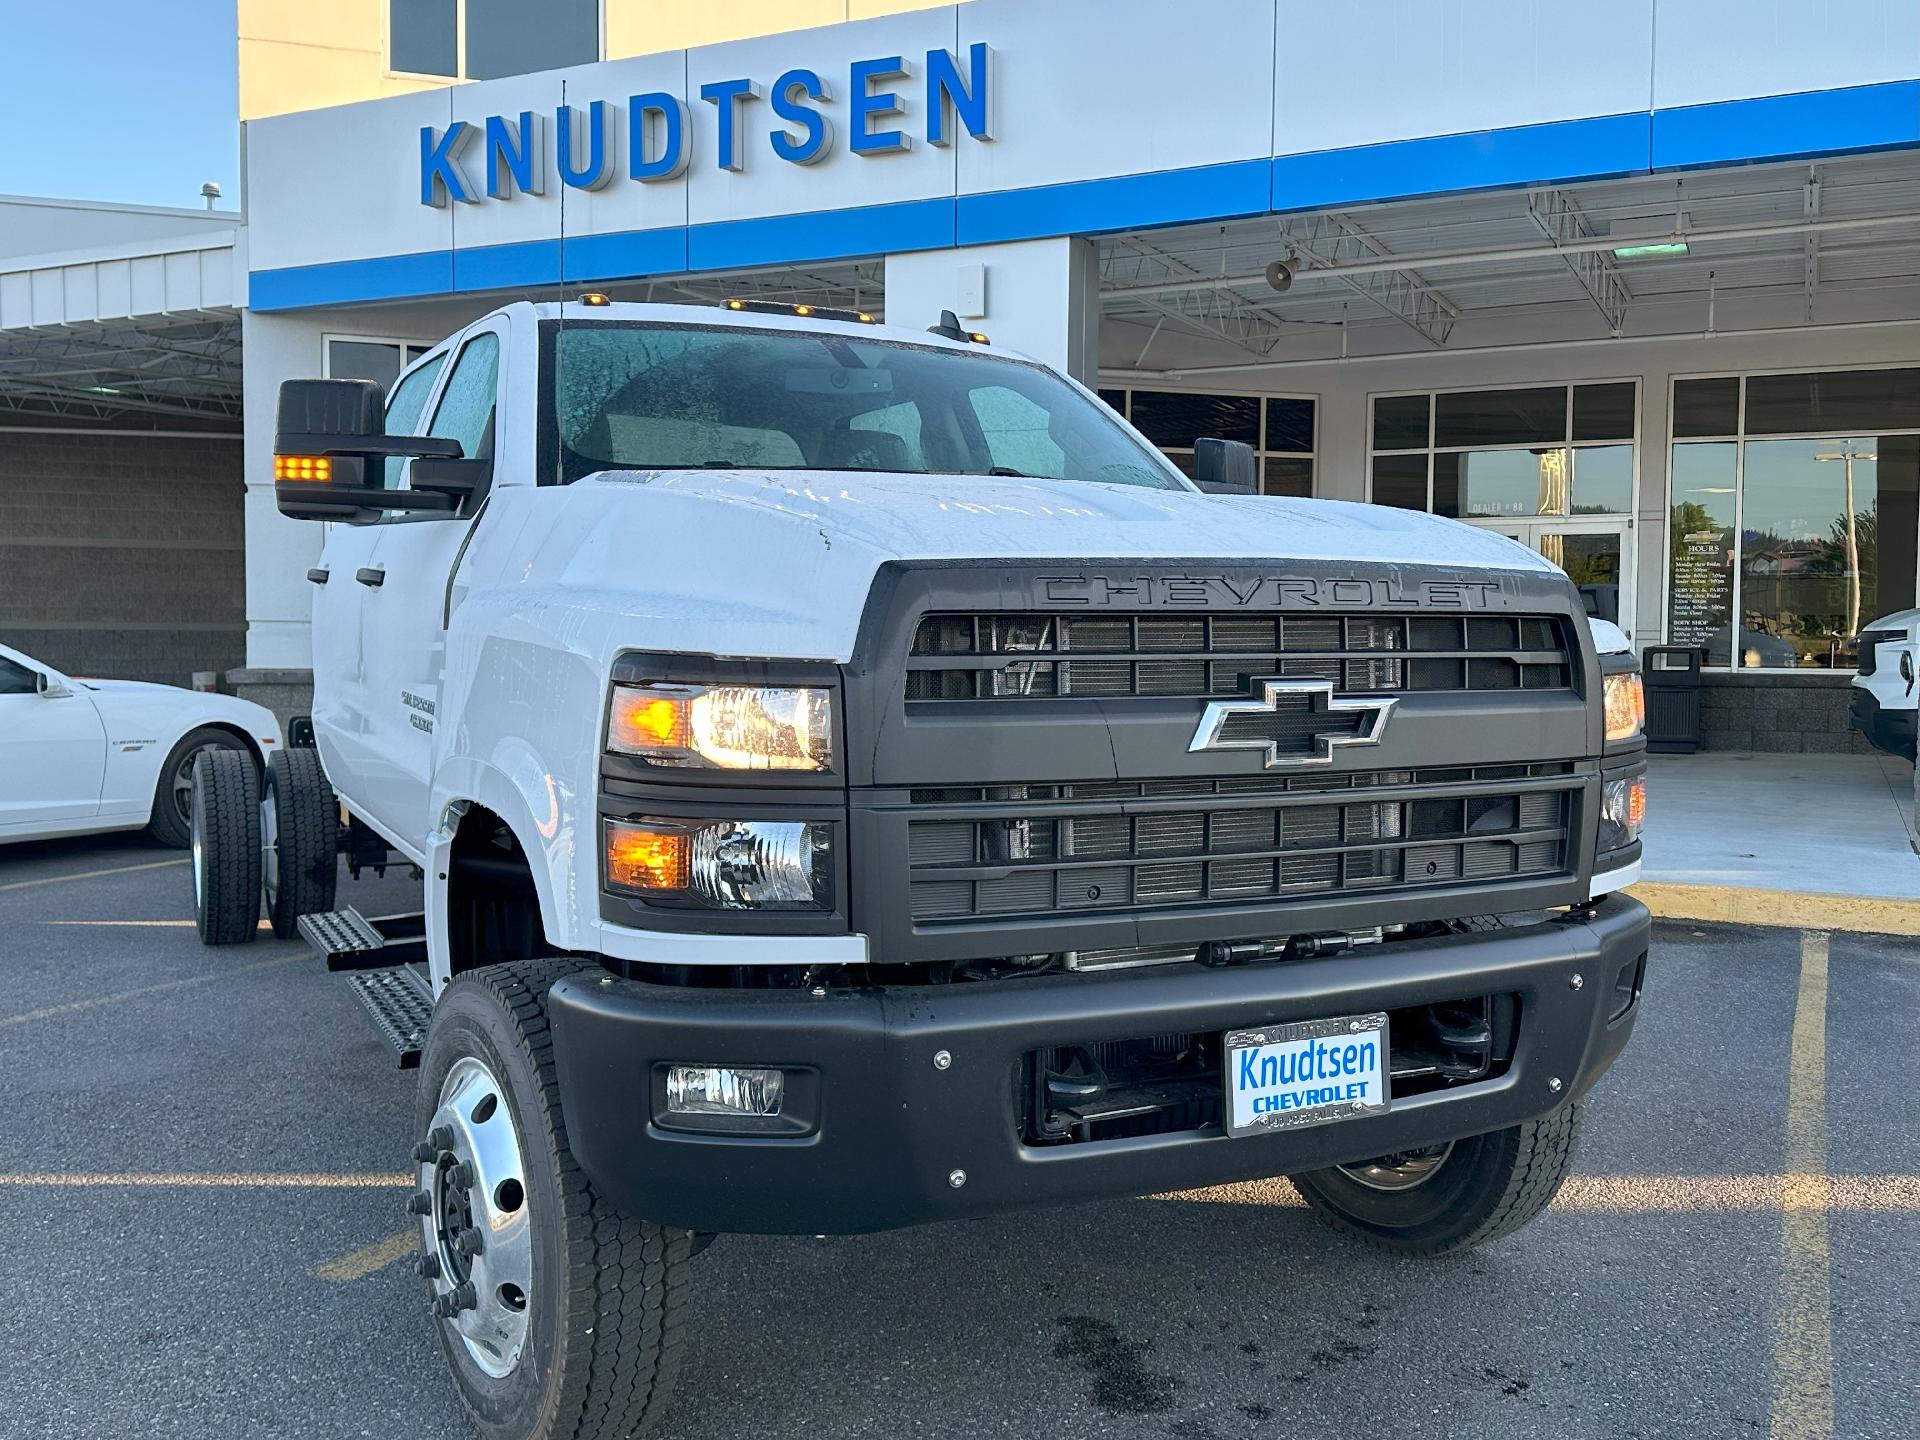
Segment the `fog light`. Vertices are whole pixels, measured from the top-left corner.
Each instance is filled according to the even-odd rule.
[[[774,1116],[780,1113],[784,1088],[784,1072],[769,1068],[742,1068],[693,1065],[672,1065],[667,1072],[667,1107],[669,1114],[686,1115]]]

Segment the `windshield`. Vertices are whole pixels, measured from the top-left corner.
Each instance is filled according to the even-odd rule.
[[[1111,412],[1041,366],[984,354],[832,334],[780,330],[572,321],[546,325],[548,433],[558,443],[557,474],[563,483],[602,469],[684,469],[825,470],[968,476],[1007,476],[1115,483],[1163,489],[1185,488],[1167,464],[1128,431]]]

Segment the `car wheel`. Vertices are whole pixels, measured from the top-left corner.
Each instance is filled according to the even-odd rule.
[[[253,763],[251,753],[240,739],[230,732],[210,727],[201,727],[190,732],[175,745],[161,767],[148,823],[148,833],[159,843],[175,848],[185,848],[190,844],[192,795],[196,760],[201,754],[211,751],[238,751]]]
[[[1319,1218],[1334,1229],[1381,1249],[1429,1257],[1490,1242],[1519,1229],[1548,1208],[1569,1170],[1581,1119],[1581,1106],[1572,1102],[1545,1119],[1482,1135],[1288,1177]]]
[[[692,1233],[629,1216],[599,1196],[572,1157],[561,1116],[546,1003],[551,985],[568,974],[598,970],[594,963],[561,957],[493,966],[456,976],[435,1005],[418,1077],[417,1190],[408,1207],[421,1226],[424,1252],[417,1267],[429,1285],[431,1313],[463,1407],[478,1432],[489,1440],[604,1440],[650,1434],[661,1424],[681,1359]]]
[[[251,942],[256,937],[261,901],[262,879],[261,807],[258,773],[250,755],[232,748],[209,748],[197,756],[190,798],[190,846],[198,935],[205,945]]]
[[[276,938],[291,938],[300,916],[332,910],[335,902],[338,865],[338,803],[314,750],[302,748],[277,750],[270,759],[261,808],[263,890],[268,918]]]

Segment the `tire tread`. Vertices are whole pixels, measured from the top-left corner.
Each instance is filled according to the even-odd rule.
[[[195,764],[196,804],[202,806],[205,902],[197,907],[198,934],[205,945],[220,945],[254,941],[261,909],[260,801],[258,772],[251,755],[236,749],[204,750]]]

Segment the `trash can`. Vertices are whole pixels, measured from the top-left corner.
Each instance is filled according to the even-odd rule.
[[[1702,739],[1701,655],[1698,649],[1675,646],[1647,648],[1643,654],[1643,675],[1646,693],[1646,739],[1650,752],[1691,754],[1699,750]]]

